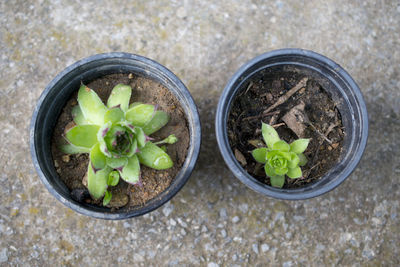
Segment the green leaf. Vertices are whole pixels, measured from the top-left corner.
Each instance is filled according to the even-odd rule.
[[[96,93],[91,89],[84,85],[81,85],[78,94],[78,102],[81,110],[86,120],[90,123],[101,125],[104,123],[103,119],[104,115],[107,110],[106,106],[103,103]]]
[[[107,184],[110,186],[116,186],[118,184],[120,176],[118,171],[111,171],[108,178]]]
[[[141,102],[134,102],[130,104],[129,107],[130,108],[131,108],[140,104],[144,104]]]
[[[94,199],[98,199],[102,197],[104,194],[107,188],[107,184],[108,176],[112,169],[107,166],[103,169],[94,173],[92,166],[91,168],[91,164],[89,161],[88,172],[88,188],[89,192]]]
[[[145,146],[141,150],[138,154],[139,161],[144,165],[151,168],[159,170],[167,169],[172,167],[173,163],[169,155],[156,145],[151,142],[147,142]]]
[[[107,122],[116,123],[124,119],[124,112],[119,108],[112,108],[107,111],[106,112],[104,116],[104,120],[105,124]]]
[[[296,153],[291,152],[290,155],[291,155],[291,159],[288,161],[288,165],[287,163],[288,168],[295,168],[297,165],[298,167],[298,165],[300,161],[299,157],[296,154]]]
[[[301,153],[302,154],[298,154],[299,160],[300,160],[298,165],[300,166],[304,166],[306,165],[308,161],[305,155]]]
[[[264,167],[265,172],[268,177],[271,177],[276,175],[273,168],[267,163],[266,163]]]
[[[150,135],[163,127],[167,124],[169,120],[169,116],[166,112],[159,110],[157,111],[156,111],[153,118],[144,126],[143,125],[143,130],[145,134]]]
[[[111,108],[119,106],[121,110],[125,112],[126,111],[128,110],[129,103],[131,96],[132,90],[130,86],[122,84],[117,84],[113,89],[108,99],[107,104],[108,107]]]
[[[104,155],[105,154],[107,157],[111,157],[111,154],[108,149],[104,138],[105,138],[108,132],[109,132],[112,125],[112,123],[110,122],[108,122],[101,126],[97,133],[97,139],[100,144],[100,149]]]
[[[139,104],[135,106],[126,111],[125,115],[126,119],[130,122],[135,126],[143,127],[144,126],[151,121],[155,113],[155,108],[153,105],[147,104]]]
[[[288,144],[284,141],[282,140],[280,140],[276,142],[272,145],[272,149],[281,151],[285,151],[286,152],[290,150],[290,148],[289,144]]]
[[[294,178],[298,178],[302,176],[302,172],[300,167],[298,166],[294,168],[289,168],[287,173],[286,174],[288,177],[294,179]]]
[[[295,153],[298,154],[303,153],[306,149],[309,143],[310,139],[300,139],[296,140],[290,144],[290,151]]]
[[[270,178],[271,184],[273,187],[282,188],[284,184],[285,180],[285,179],[284,175],[276,175],[271,177]]]
[[[77,125],[81,125],[88,124],[88,123],[83,114],[79,105],[77,105],[72,108],[71,113],[74,121]]]
[[[268,147],[268,148],[272,148],[274,143],[280,141],[279,135],[273,127],[267,124],[263,123],[262,124],[262,135]]]
[[[71,144],[66,144],[64,145],[60,145],[59,147],[62,152],[68,154],[75,154],[84,153],[88,153],[90,152],[90,148],[80,147],[75,146]]]
[[[90,148],[98,142],[97,139],[97,133],[100,127],[96,125],[77,125],[69,130],[66,134],[66,137],[69,142],[74,146]]]
[[[281,168],[275,168],[274,171],[277,175],[283,175],[287,173],[288,172],[288,168],[287,167],[283,167]]]
[[[138,146],[140,147],[138,148],[144,147],[146,143],[146,136],[143,130],[139,127],[135,127],[134,131],[135,133],[136,138]]]
[[[257,162],[264,163],[265,165],[266,160],[266,156],[268,149],[264,147],[265,148],[259,148],[255,149],[252,151],[252,155]]]
[[[113,169],[120,169],[128,163],[128,159],[125,157],[117,158],[113,158],[107,157],[106,160],[107,165]]]
[[[101,169],[103,169],[106,165],[106,159],[105,155],[101,152],[99,143],[97,143],[97,144],[93,146],[90,152],[89,159],[90,157],[90,161],[95,172],[96,172]]]
[[[111,200],[112,196],[112,193],[111,192],[107,190],[105,193],[105,195],[103,199],[103,206],[104,206],[108,205]]]
[[[122,171],[120,171],[121,178],[128,183],[132,184],[136,184],[139,180],[140,176],[140,164],[137,155],[134,155],[128,159],[128,164],[123,167]]]

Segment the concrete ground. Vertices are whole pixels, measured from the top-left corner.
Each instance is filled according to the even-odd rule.
[[[0,163],[0,266],[25,266],[299,266],[315,265],[395,266],[400,264],[400,190],[400,4],[396,1],[293,0],[285,1],[211,1],[119,1],[1,1],[0,6]],[[29,153],[28,132],[31,115],[37,100],[47,83],[68,65],[90,55],[110,51],[122,51],[140,54],[156,60],[174,71],[189,88],[200,110],[204,137],[200,159],[190,180],[169,204],[143,217],[122,221],[106,221],[94,219],[73,212],[54,199],[41,183],[33,167]],[[270,199],[255,193],[239,182],[228,170],[217,151],[213,125],[217,100],[230,76],[246,61],[263,52],[286,47],[298,47],[313,50],[329,57],[344,67],[358,83],[365,97],[370,118],[370,136],[364,157],[355,172],[337,189],[319,198],[293,202]]]

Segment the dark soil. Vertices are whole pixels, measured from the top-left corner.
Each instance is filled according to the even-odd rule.
[[[228,133],[230,145],[238,161],[249,174],[266,184],[270,186],[270,180],[265,174],[262,164],[257,163],[250,153],[258,146],[265,146],[261,133],[261,121],[274,125],[281,139],[289,143],[299,138],[283,121],[282,117],[295,106],[303,102],[305,106],[304,111],[314,128],[308,124],[304,124],[305,128],[302,138],[311,138],[310,144],[304,154],[308,159],[308,163],[302,167],[303,177],[296,179],[291,179],[287,177],[283,188],[299,188],[316,181],[326,173],[338,160],[342,152],[344,132],[341,117],[335,103],[327,92],[322,87],[317,79],[304,74],[300,71],[266,70],[252,78],[239,92],[232,104],[228,121]],[[285,102],[263,116],[263,112],[306,76],[308,80],[306,86],[295,93]],[[324,134],[331,141],[330,145],[319,133]],[[326,135],[330,127],[330,132]]]
[[[142,205],[168,188],[180,169],[185,160],[190,140],[189,131],[184,111],[176,97],[166,88],[159,83],[146,78],[130,74],[112,74],[90,82],[87,86],[95,91],[105,103],[113,87],[120,83],[127,84],[132,87],[132,93],[131,102],[140,102],[154,104],[159,104],[159,109],[167,112],[170,116],[170,120],[167,125],[157,132],[151,135],[156,141],[161,140],[171,134],[175,134],[179,141],[172,145],[167,145],[167,151],[175,165],[170,169],[159,171],[141,165],[141,178],[142,186],[128,184],[121,179],[118,185],[111,188],[113,198],[111,202],[111,207],[119,207],[128,202],[127,207],[133,207]],[[56,147],[62,140],[62,135],[64,131],[73,125],[71,110],[73,106],[77,105],[77,93],[75,93],[66,104],[59,118],[54,131],[52,142],[52,153],[56,169],[62,180],[71,191],[86,188],[81,182],[87,171],[88,161],[88,154],[80,154],[68,155],[64,154]],[[100,201],[95,202],[89,198],[84,201],[101,205]]]

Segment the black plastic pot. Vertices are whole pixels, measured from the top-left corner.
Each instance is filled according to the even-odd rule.
[[[222,155],[226,163],[234,175],[247,186],[264,195],[281,199],[296,200],[316,197],[333,189],[343,182],[352,172],[360,160],[366,145],[368,133],[368,117],[366,107],[361,93],[356,83],[344,69],[331,60],[315,52],[299,49],[283,49],[269,52],[261,55],[251,60],[240,68],[229,81],[222,94],[219,101],[216,116],[216,132],[218,144]],[[276,69],[284,70],[299,69],[303,73],[317,79],[335,101],[341,115],[345,132],[343,152],[340,157],[340,162],[331,169],[316,182],[297,189],[278,189],[262,183],[246,172],[237,161],[229,144],[227,132],[227,122],[233,100],[238,93],[245,89],[244,85],[255,75],[264,70]]]
[[[189,178],[197,160],[200,148],[201,138],[201,128],[197,108],[189,92],[183,83],[169,70],[157,62],[141,56],[125,53],[107,53],[92,56],[79,61],[68,67],[54,78],[48,85],[40,97],[32,117],[30,129],[30,145],[33,162],[40,178],[50,192],[61,202],[70,208],[85,215],[103,219],[124,219],[145,214],[161,206],[175,195],[183,186]],[[70,191],[60,179],[54,167],[51,151],[51,137],[59,115],[62,109],[74,91],[78,90],[81,82],[86,83],[102,76],[117,73],[132,73],[158,81],[172,92],[180,102],[186,114],[190,135],[190,145],[187,152],[187,156],[180,171],[167,189],[155,198],[151,200],[143,206],[132,209],[120,209],[113,212],[108,208],[77,202],[70,195]]]

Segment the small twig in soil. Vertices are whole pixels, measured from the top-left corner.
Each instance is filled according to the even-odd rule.
[[[295,93],[302,88],[305,87],[308,80],[308,78],[306,77],[302,79],[292,88],[284,95],[279,98],[275,103],[264,111],[266,113],[270,111],[280,105],[284,103]]]
[[[253,85],[253,81],[250,81],[250,82],[246,90],[240,94],[240,96],[244,94],[248,94],[247,93],[249,90]]]
[[[278,127],[286,125],[285,123],[277,123],[279,124],[271,125],[271,126],[275,128],[279,128]],[[263,131],[260,129],[256,129],[256,132],[254,133],[259,134]]]
[[[338,127],[339,123],[332,123],[328,128],[326,132],[325,131],[325,135],[327,138],[329,134],[337,125]]]
[[[322,133],[317,129],[316,128],[310,121],[304,121],[310,126],[311,126],[312,129],[326,141],[330,144],[334,143],[329,139]]]
[[[242,119],[243,121],[247,120],[251,120],[258,119],[268,116],[278,114],[281,112],[279,111],[273,111],[275,112],[270,112],[265,114],[263,113],[259,115],[246,117]]]
[[[277,113],[272,116],[269,122],[269,126],[270,125],[276,124],[275,123],[277,120],[278,116],[280,112],[281,111],[277,111]]]

